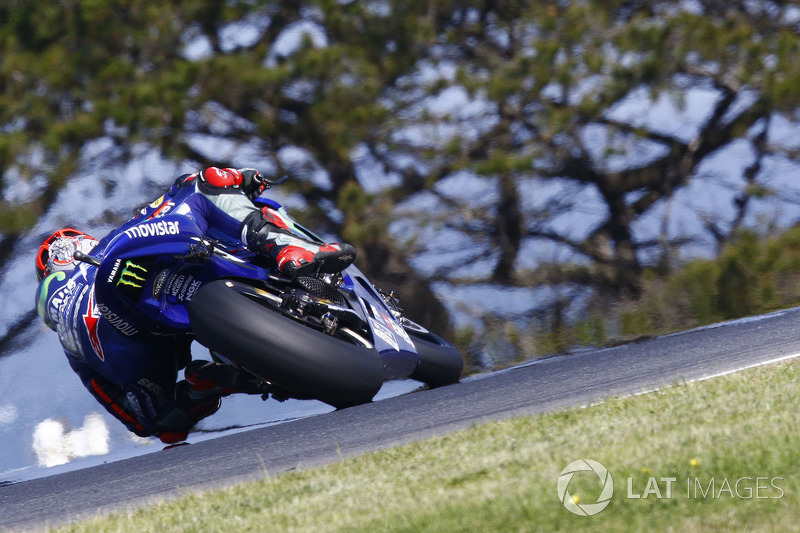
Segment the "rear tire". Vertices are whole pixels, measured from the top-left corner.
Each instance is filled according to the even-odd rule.
[[[456,347],[433,333],[421,334],[412,330],[407,330],[420,356],[420,363],[410,377],[415,380],[421,381],[433,388],[458,383],[463,369],[463,357]]]
[[[204,285],[193,297],[188,310],[193,332],[200,343],[217,352],[263,379],[287,391],[294,397],[307,399],[314,398],[339,408],[370,402],[383,383],[383,364],[377,352],[335,338],[283,316],[239,293],[237,289],[251,287],[240,282],[229,280],[217,280]]]

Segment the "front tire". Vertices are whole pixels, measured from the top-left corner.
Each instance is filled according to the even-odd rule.
[[[377,352],[335,338],[288,318],[240,293],[237,289],[245,291],[251,286],[231,280],[216,280],[201,287],[192,299],[189,310],[192,329],[198,341],[270,383],[288,391],[293,397],[317,399],[339,408],[370,402],[383,383],[383,364]]]

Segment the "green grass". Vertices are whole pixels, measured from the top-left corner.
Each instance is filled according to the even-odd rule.
[[[483,424],[466,430],[341,461],[322,468],[296,471],[225,489],[193,494],[152,507],[74,524],[58,531],[356,531],[607,531],[781,531],[800,530],[800,397],[800,366],[800,362],[761,367],[702,382],[677,385],[658,392],[608,401],[584,408]],[[556,483],[565,465],[585,457],[606,465],[614,480],[614,496],[609,506],[596,516],[582,517],[569,513],[558,500]],[[694,479],[706,490],[713,477],[717,496],[726,478],[731,488],[744,476],[754,480],[740,483],[740,495],[747,496],[746,485],[754,489],[760,476],[764,499],[731,497],[726,491],[718,498],[694,496]],[[627,480],[630,476],[634,493],[643,494],[649,478],[676,477],[671,498],[627,499]],[[569,490],[581,503],[594,502],[601,491],[595,475],[581,472],[570,483]],[[687,498],[687,479],[692,490]],[[660,482],[662,496],[667,487]]]

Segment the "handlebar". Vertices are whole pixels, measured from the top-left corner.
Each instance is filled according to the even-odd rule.
[[[100,259],[92,256],[87,255],[80,251],[74,251],[73,258],[78,261],[86,263],[94,266],[99,267],[101,263]]]
[[[215,251],[217,241],[208,241],[202,240],[196,244],[190,245],[188,254],[182,255],[176,255],[174,259],[181,260],[198,260],[203,261],[209,259]]]

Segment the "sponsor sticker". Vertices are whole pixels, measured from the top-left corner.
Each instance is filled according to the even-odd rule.
[[[167,214],[171,211],[175,204],[173,201],[168,201],[163,203],[160,207],[149,216],[148,219],[158,218],[163,216]]]
[[[85,287],[83,283],[78,283],[73,279],[69,279],[65,285],[61,287],[52,294],[47,304],[47,311],[59,337],[59,338],[67,349],[73,352],[77,351],[77,342],[75,336],[70,327],[70,318],[73,314],[76,302],[78,300],[75,296],[78,291]]]
[[[413,344],[411,340],[404,328],[395,320],[384,313],[381,313],[382,319],[383,317],[385,323],[394,331],[394,333],[404,340],[409,344]]]
[[[129,260],[127,260],[116,284],[117,287],[122,285],[137,288],[142,288],[145,281],[146,281],[147,269]]]
[[[372,329],[375,335],[383,340],[397,351],[399,351],[399,346],[396,338],[390,329],[385,326],[385,325],[370,317],[369,321],[372,327]]]
[[[61,324],[69,303],[71,302],[71,297],[80,286],[71,278],[64,286],[55,291],[48,302],[48,311],[54,324]]]
[[[167,221],[161,220],[161,221],[142,223],[138,224],[127,229],[123,232],[130,238],[145,238],[155,236],[172,235],[176,235],[180,233],[179,221]]]
[[[119,258],[115,260],[115,261],[109,276],[108,277],[105,283],[109,283],[109,284],[113,282],[118,270],[121,263],[122,259]]]
[[[196,292],[202,284],[199,280],[193,280],[189,285],[186,292],[185,299],[187,302],[190,301]]]
[[[382,318],[387,327],[391,329],[394,333],[409,344],[413,344],[405,329],[392,317],[391,317],[377,307],[370,303],[374,315]]]
[[[96,309],[97,313],[103,318],[119,332],[127,336],[131,336],[137,334],[138,330],[124,319],[112,311],[106,306],[102,304],[97,304]]]
[[[189,302],[202,284],[202,281],[198,280],[191,275],[187,274],[179,274],[172,277],[167,281],[165,291],[167,295],[181,302]]]

